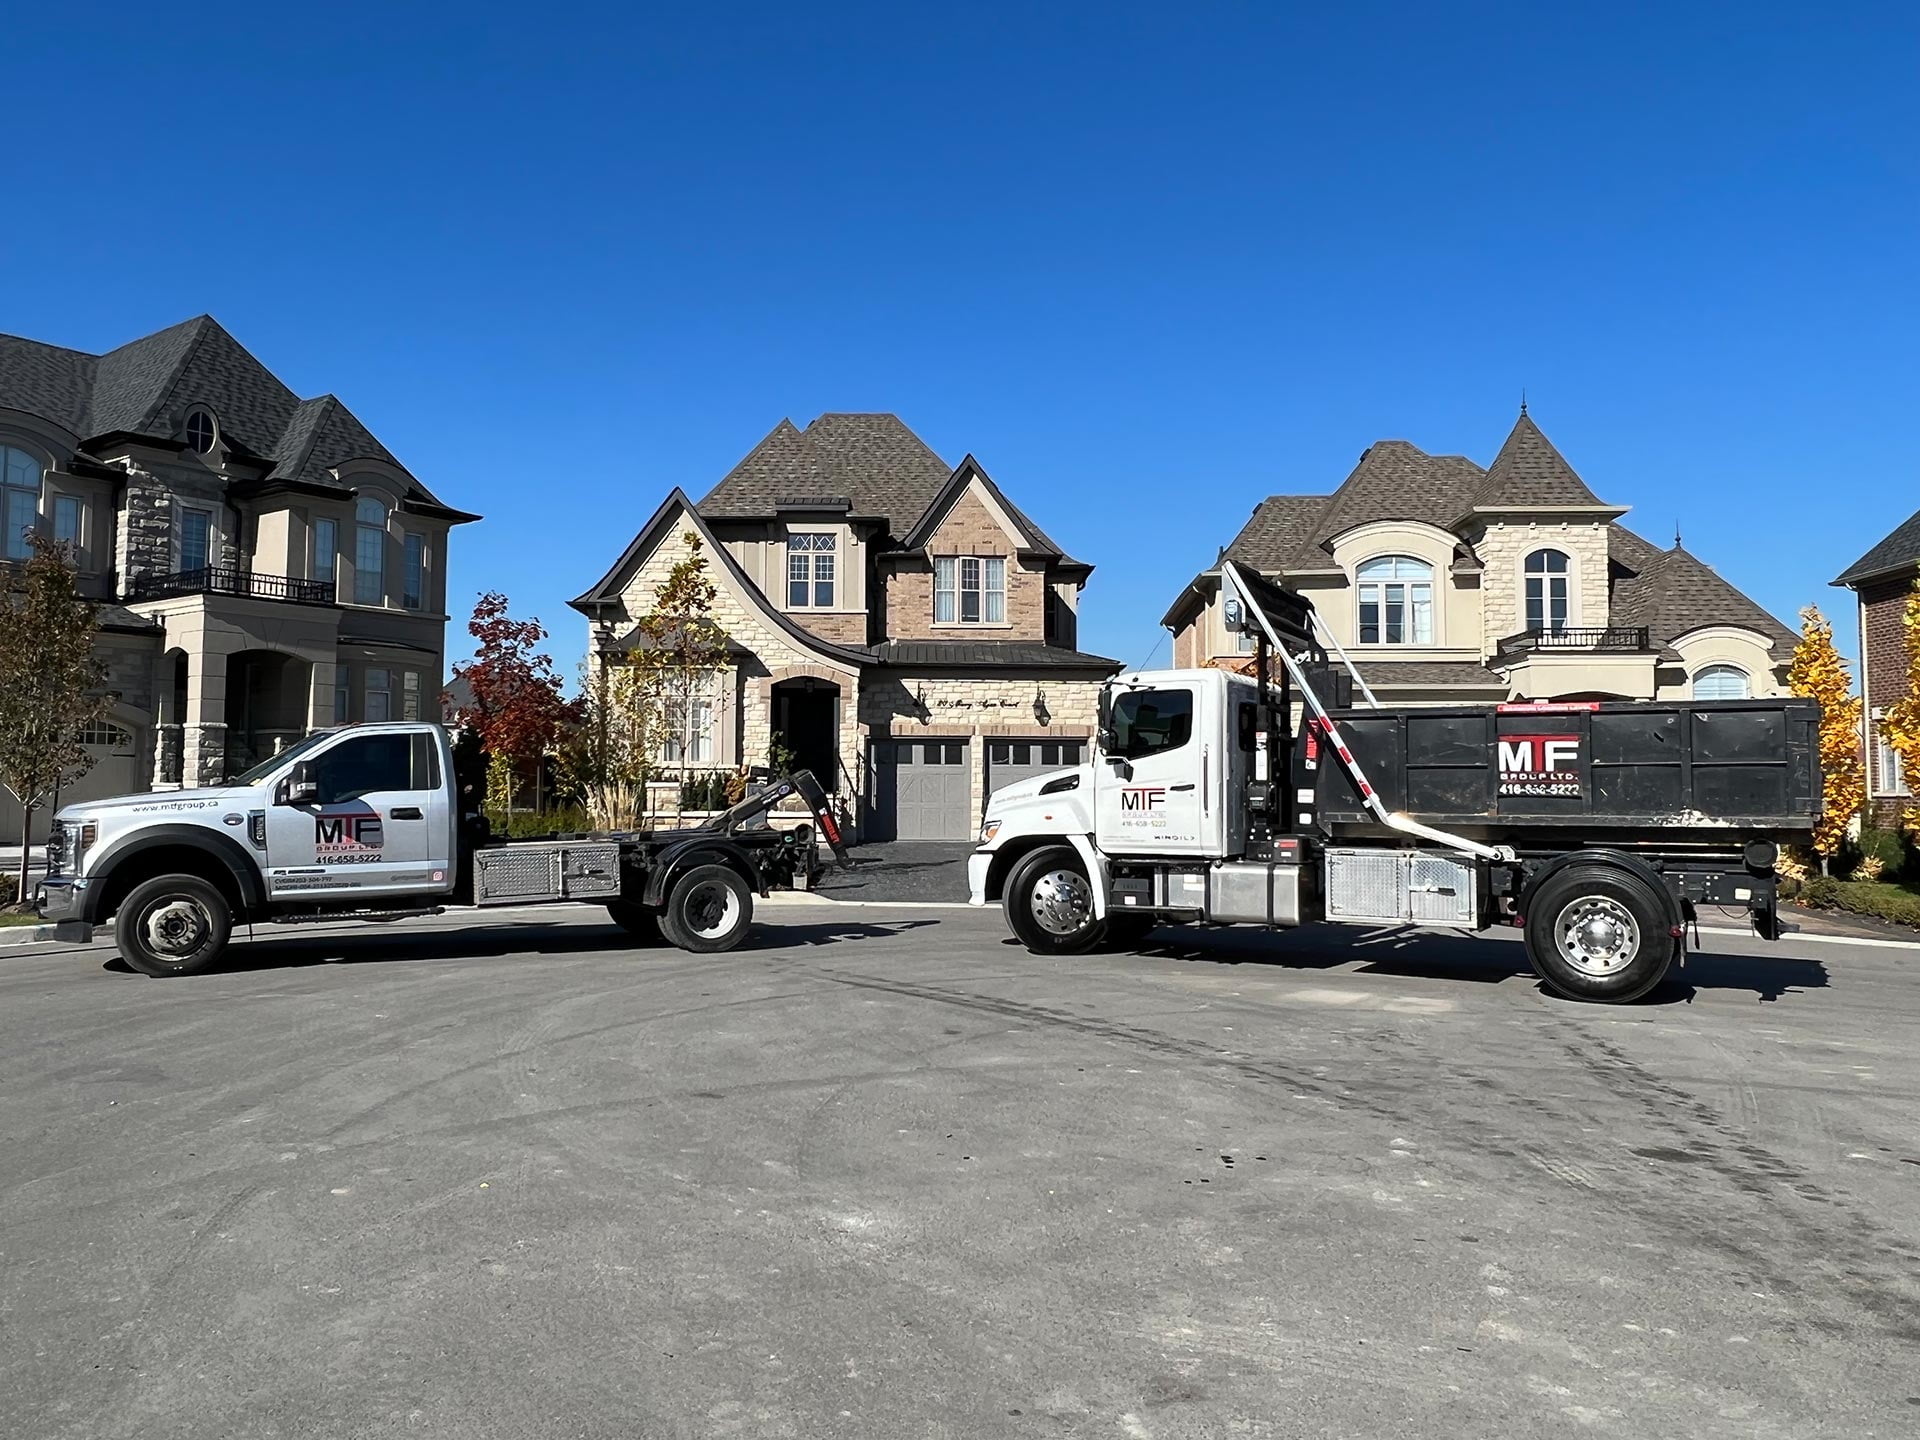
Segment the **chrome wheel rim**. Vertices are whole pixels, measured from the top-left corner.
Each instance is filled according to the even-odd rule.
[[[739,897],[732,888],[719,881],[706,881],[694,887],[686,898],[684,909],[688,927],[693,933],[703,938],[715,938],[728,932],[737,921],[741,910]]]
[[[1555,922],[1554,933],[1559,954],[1570,966],[1585,975],[1599,979],[1620,973],[1637,955],[1642,941],[1638,925],[1628,908],[1612,897],[1592,895],[1575,899],[1563,908]]]
[[[1084,928],[1092,915],[1092,892],[1087,880],[1077,872],[1061,869],[1049,872],[1037,879],[1031,890],[1030,907],[1035,920],[1046,933],[1057,936],[1068,936]]]
[[[151,951],[162,958],[177,961],[189,958],[202,947],[211,931],[210,918],[198,903],[187,897],[173,896],[162,900],[150,907],[142,918],[141,933]]]

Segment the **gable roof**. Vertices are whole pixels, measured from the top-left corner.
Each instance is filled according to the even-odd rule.
[[[1004,513],[1022,541],[1022,549],[1043,558],[1079,565],[1065,557],[1053,540],[1005,495],[972,455],[968,454],[927,506],[917,521],[900,542],[903,549],[914,550],[926,546],[943,521],[977,478]]]
[[[1333,494],[1321,496],[1273,496],[1262,502],[1227,549],[1227,557],[1266,571],[1324,568],[1330,561],[1333,538],[1359,525],[1384,520],[1409,520],[1450,529],[1486,475],[1464,455],[1431,455],[1405,440],[1382,440],[1369,447]]]
[[[1461,513],[1477,509],[1521,510],[1566,507],[1611,509],[1594,494],[1523,409],[1483,481]]]
[[[568,602],[569,606],[592,620],[605,607],[620,603],[625,580],[655,549],[680,510],[685,512],[685,523],[693,528],[708,552],[771,628],[777,629],[800,648],[847,665],[857,666],[871,661],[874,653],[866,647],[836,644],[811,633],[773,606],[724,545],[717,540],[696,505],[680,487],[674,488],[606,573],[588,590]]]
[[[204,404],[216,417],[223,442],[240,458],[271,465],[266,477],[341,489],[328,471],[348,460],[373,459],[405,475],[425,503],[446,510],[335,396],[303,401],[210,316],[203,314],[96,356],[16,336],[0,336],[0,408],[15,408],[52,420],[85,442],[124,434],[171,443],[192,407]]]
[[[803,432],[785,418],[699,502],[699,511],[708,518],[755,518],[772,515],[784,504],[807,498],[845,500],[853,514],[882,520],[895,535],[909,529],[946,485],[954,471],[896,416],[890,413],[826,413],[815,419]]]
[[[1862,556],[1831,583],[1837,586],[1848,586],[1905,572],[1911,574],[1920,563],[1920,512],[1916,512]]]

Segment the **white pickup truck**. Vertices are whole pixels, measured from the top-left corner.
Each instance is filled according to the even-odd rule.
[[[815,832],[844,861],[842,838],[827,797],[807,771],[771,780],[724,814],[693,828],[490,843],[485,821],[460,803],[448,734],[435,723],[397,722],[356,725],[313,734],[223,786],[132,795],[71,805],[58,812],[48,844],[48,874],[36,892],[36,906],[64,939],[83,940],[109,919],[125,962],[150,976],[184,975],[204,970],[221,956],[236,924],[343,919],[389,920],[435,913],[451,902],[496,905],[570,901],[604,904],[614,920],[642,941],[664,938],[686,951],[722,951],[739,944],[751,922],[754,897],[815,874]],[[767,816],[794,795],[811,814],[797,826],[773,827]]]

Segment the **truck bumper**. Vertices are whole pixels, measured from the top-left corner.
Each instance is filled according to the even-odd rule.
[[[91,939],[93,923],[88,904],[88,881],[69,877],[50,877],[37,884],[34,895],[34,908],[41,917],[57,925],[57,938],[62,941],[81,942]]]
[[[967,866],[968,886],[968,904],[977,907],[985,907],[989,902],[986,895],[987,882],[994,856],[992,851],[976,851],[969,857]]]

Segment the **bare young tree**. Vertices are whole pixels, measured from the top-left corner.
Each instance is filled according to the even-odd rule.
[[[8,576],[0,607],[0,783],[17,798],[22,812],[17,900],[25,901],[32,814],[62,785],[83,774],[92,765],[92,756],[80,739],[83,730],[103,717],[109,701],[101,689],[105,669],[95,657],[96,607],[78,594],[74,570],[62,547],[38,533],[30,536],[31,556]]]

